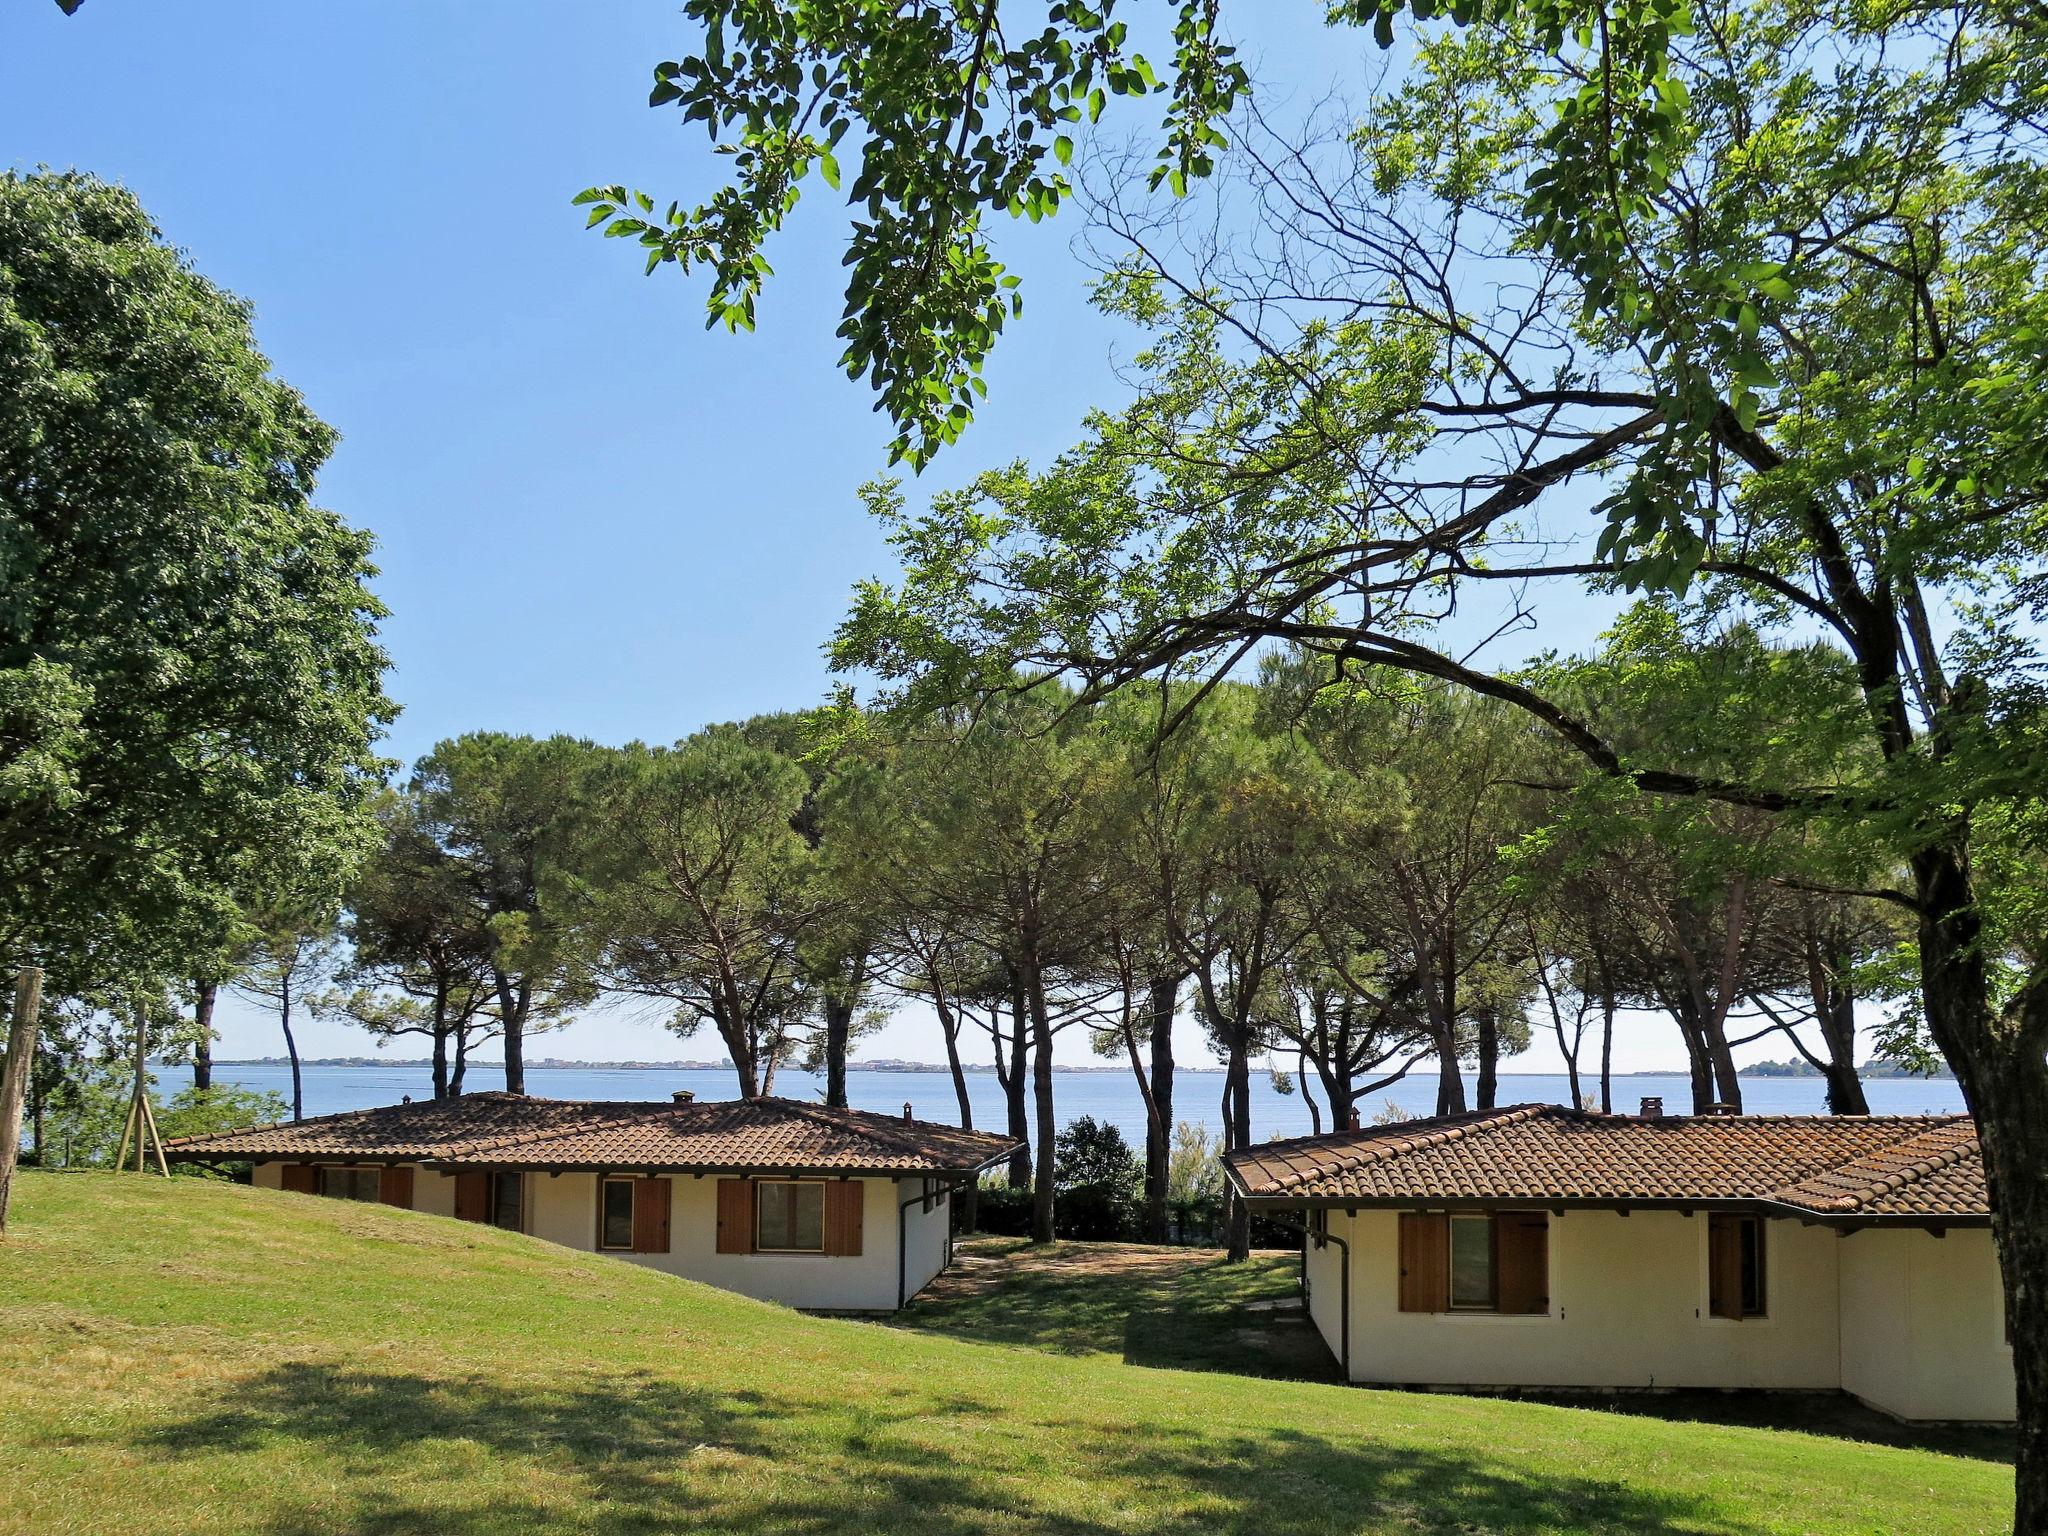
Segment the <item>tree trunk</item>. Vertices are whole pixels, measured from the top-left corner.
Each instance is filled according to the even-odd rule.
[[[1490,1007],[1479,1009],[1476,1018],[1478,1066],[1475,1107],[1480,1110],[1490,1110],[1496,1107],[1498,1084],[1499,1034],[1497,1017]]]
[[[523,1029],[531,996],[523,986],[515,990],[506,974],[493,966],[493,979],[499,997],[504,1055],[505,1091],[509,1094],[524,1095]]]
[[[1616,1004],[1610,992],[1602,997],[1603,1025],[1600,1065],[1600,1088],[1601,1108],[1603,1113],[1613,1114],[1612,1058]]]
[[[4,1071],[0,1071],[0,1233],[4,1235],[13,1179],[19,1158],[22,1114],[35,1058],[43,976],[40,968],[30,966],[19,971],[9,1020],[8,1045]]]
[[[469,1032],[466,1026],[455,1030],[455,1054],[452,1070],[449,1078],[447,1098],[457,1098],[463,1095]]]
[[[208,981],[195,983],[195,1011],[194,1015],[195,1039],[193,1061],[193,1088],[204,1093],[212,1087],[212,1048],[213,1032],[212,1021],[217,1000],[218,984]]]
[[[1296,1078],[1299,1092],[1311,1118],[1311,1135],[1320,1137],[1323,1133],[1321,1109],[1310,1090],[1310,1081],[1307,1052],[1298,1050]]]
[[[1836,1115],[1869,1115],[1868,1100],[1854,1061],[1855,1042],[1854,991],[1847,978],[1852,960],[1837,944],[1830,955],[1826,938],[1817,933],[1808,939],[1807,958],[1813,1015],[1822,1035],[1825,1051],[1828,1109]]]
[[[1228,1061],[1225,1092],[1225,1151],[1233,1151],[1250,1145],[1249,1060],[1240,1038],[1232,1044]],[[1249,1228],[1250,1210],[1233,1192],[1227,1196],[1226,1225],[1227,1262],[1242,1262],[1248,1259],[1250,1250]]]
[[[853,1002],[828,997],[825,1006],[826,1037],[825,1044],[826,1088],[826,1106],[836,1108],[849,1108],[847,1089],[847,1069],[852,1021],[856,1010]]]
[[[1964,851],[1939,845],[1916,851],[1911,860],[1921,915],[1918,922],[1923,998],[1929,1029],[1953,1071],[1976,1124],[1984,1157],[2017,1386],[2016,1536],[2035,1536],[2048,1529],[2048,1182],[2040,1174],[2048,1162],[2048,972],[2037,966],[2003,1017],[1994,1018],[1982,931]]]
[[[1033,1243],[1050,1243],[1054,1237],[1055,1207],[1055,1132],[1052,1058],[1053,1040],[1043,992],[1043,978],[1034,968],[1026,980],[1033,1035],[1032,1079],[1037,1137],[1035,1174],[1033,1188]]]
[[[1026,1088],[1028,1042],[1030,1037],[1029,1012],[1021,979],[1013,970],[1011,977],[1012,1030],[1010,1037],[1010,1061],[1003,1085],[1006,1093],[1007,1135],[1019,1144],[1008,1163],[1008,1180],[1013,1188],[1030,1189],[1032,1182],[1031,1137]]]
[[[1169,1241],[1168,1220],[1169,1178],[1173,1116],[1174,1061],[1172,1030],[1179,981],[1172,976],[1161,974],[1151,978],[1148,988],[1148,1011],[1151,1019],[1150,1077],[1156,1124],[1148,1122],[1145,1175],[1144,1235],[1149,1243],[1164,1244]]]
[[[1468,1106],[1461,1070],[1456,1030],[1457,1019],[1455,957],[1447,951],[1441,982],[1435,989],[1426,989],[1431,1015],[1430,1020],[1440,1067],[1436,1114],[1440,1116],[1465,1112]]]
[[[301,1066],[291,1022],[291,985],[288,975],[281,981],[280,996],[280,1013],[282,1030],[290,1062],[292,1085],[293,1121],[303,1120],[303,1090]]]

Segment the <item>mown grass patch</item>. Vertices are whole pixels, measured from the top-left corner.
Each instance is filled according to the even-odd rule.
[[[1650,1533],[1654,1536],[1996,1532],[2010,1522],[2010,1470],[1981,1460],[1762,1430],[1661,1422],[1569,1407],[1386,1393],[1209,1372],[1134,1369],[1110,1353],[1066,1355],[794,1314],[591,1255],[437,1218],[238,1187],[104,1175],[26,1174],[0,1258],[0,1532],[49,1533],[636,1532],[1182,1533]]]

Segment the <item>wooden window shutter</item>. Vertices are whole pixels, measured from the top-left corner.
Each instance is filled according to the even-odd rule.
[[[483,1171],[465,1171],[455,1174],[455,1215],[457,1219],[475,1222],[487,1222],[490,1218],[490,1182],[488,1173]]]
[[[409,1210],[413,1203],[414,1181],[413,1169],[408,1166],[386,1167],[381,1171],[379,1187],[380,1203]]]
[[[724,1254],[743,1254],[755,1252],[753,1183],[743,1179],[720,1179],[717,1188],[717,1219],[716,1252]]]
[[[1496,1239],[1498,1311],[1505,1314],[1539,1314],[1549,1312],[1548,1281],[1548,1217],[1542,1212],[1502,1212],[1496,1218]]]
[[[636,1180],[633,1184],[633,1220],[632,1251],[639,1253],[665,1253],[670,1251],[671,1182],[666,1176]]]
[[[1399,1259],[1400,1267],[1399,1310],[1406,1312],[1441,1312],[1449,1309],[1449,1220],[1443,1213],[1402,1212],[1399,1219]]]
[[[1710,1214],[1708,1221],[1709,1308],[1712,1316],[1736,1319],[1743,1317],[1742,1300],[1741,1238],[1739,1218]]]
[[[316,1166],[308,1164],[285,1164],[281,1171],[281,1186],[284,1190],[309,1194],[318,1193],[318,1171]]]
[[[865,1186],[862,1181],[834,1181],[825,1185],[825,1217],[824,1250],[828,1256],[858,1256],[862,1253],[863,1217]]]

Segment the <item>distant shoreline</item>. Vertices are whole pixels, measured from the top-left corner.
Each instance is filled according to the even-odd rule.
[[[732,1072],[731,1061],[579,1061],[545,1058],[526,1062],[528,1071],[565,1071]],[[350,1057],[302,1058],[301,1067],[368,1069],[430,1070],[433,1062],[427,1058],[406,1059]],[[951,1070],[946,1064],[887,1059],[847,1063],[849,1073],[882,1072],[947,1075]],[[1738,1070],[1739,1078],[1820,1077],[1819,1072],[1790,1073],[1772,1062]],[[1052,1070],[1059,1075],[1128,1075],[1126,1065],[1080,1066],[1056,1064]],[[287,1057],[215,1059],[213,1067],[290,1067]],[[1684,1078],[1689,1074],[1683,1069],[1612,1073],[1614,1081],[1644,1078]],[[1908,1076],[1888,1063],[1868,1063],[1861,1069],[1865,1075],[1885,1078]],[[1562,1072],[1501,1071],[1500,1077],[1558,1078],[1568,1075]],[[470,1058],[465,1069],[502,1070],[502,1060]],[[1176,1075],[1222,1075],[1223,1068],[1181,1066]],[[963,1064],[964,1073],[994,1076],[992,1064]],[[1928,1081],[1953,1081],[1953,1074],[1942,1072],[1922,1079]],[[1581,1073],[1586,1082],[1597,1082],[1597,1073]],[[1435,1074],[1419,1071],[1416,1076],[1427,1077]],[[784,1065],[781,1071],[801,1071]]]

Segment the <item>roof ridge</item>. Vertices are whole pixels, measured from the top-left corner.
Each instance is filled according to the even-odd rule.
[[[913,1120],[894,1122],[881,1112],[856,1110],[849,1106],[815,1105],[802,1101],[763,1094],[755,1103],[767,1098],[817,1123],[866,1136],[885,1145],[901,1149],[906,1145],[901,1133],[893,1129],[895,1124],[912,1125],[921,1123]],[[944,1131],[980,1135],[960,1127],[940,1126]],[[858,1118],[852,1125],[840,1115]]]
[[[1456,1124],[1440,1125],[1416,1135],[1400,1136],[1399,1123],[1373,1132],[1346,1131],[1339,1134],[1369,1139],[1370,1145],[1352,1147],[1337,1154],[1336,1166],[1306,1170],[1286,1169],[1261,1187],[1270,1190],[1283,1190],[1333,1172],[1347,1172],[1401,1155],[1465,1139],[1473,1131],[1526,1122],[1552,1111],[1561,1116],[1584,1114],[1560,1105],[1526,1103],[1465,1112],[1460,1117],[1430,1117],[1437,1120],[1456,1119]],[[1328,1138],[1299,1138],[1304,1141]]]

